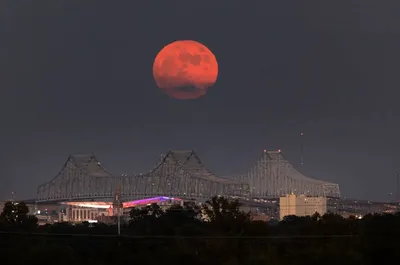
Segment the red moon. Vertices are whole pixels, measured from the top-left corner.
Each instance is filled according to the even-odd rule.
[[[206,94],[208,89],[216,82],[218,75],[218,63],[214,54],[204,45],[196,41],[190,40],[179,40],[171,43],[165,46],[157,55],[154,61],[153,68],[153,76],[158,87],[171,97],[178,99],[196,99]]]

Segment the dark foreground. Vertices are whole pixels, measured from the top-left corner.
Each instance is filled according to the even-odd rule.
[[[236,203],[214,198],[209,204],[210,208],[203,209],[211,219],[208,223],[198,220],[199,210],[189,205],[183,207],[177,206],[164,213],[155,205],[131,211],[131,221],[123,226],[121,237],[114,236],[118,229],[114,226],[97,225],[91,228],[87,223],[75,226],[66,223],[39,227],[32,218],[14,219],[7,219],[3,211],[0,229],[1,259],[0,264],[95,264],[99,265],[122,264],[188,264],[192,265],[235,264],[247,265],[258,264],[319,264],[342,264],[381,264],[400,261],[400,214],[390,215],[369,215],[360,220],[355,218],[345,219],[333,214],[300,218],[292,216],[277,224],[269,224],[251,221],[248,215],[239,211]]]

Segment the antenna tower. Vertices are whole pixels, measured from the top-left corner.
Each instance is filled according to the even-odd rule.
[[[396,185],[396,189],[397,187],[396,194],[396,201],[399,202],[400,202],[400,173],[397,174]]]
[[[10,201],[13,202],[16,200],[16,196],[15,192],[12,192],[11,195]]]
[[[304,146],[303,139],[304,133],[301,132],[300,134],[301,140],[300,152],[301,154],[301,165],[305,164],[304,163]]]

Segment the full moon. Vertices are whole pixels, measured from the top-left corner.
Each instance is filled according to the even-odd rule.
[[[205,95],[210,87],[215,84],[218,76],[218,63],[214,54],[204,45],[196,41],[190,40],[179,40],[171,43],[165,46],[157,55],[154,61],[153,68],[153,76],[158,87],[171,97],[178,99],[196,99]]]

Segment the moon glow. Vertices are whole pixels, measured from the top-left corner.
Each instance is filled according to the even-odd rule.
[[[153,76],[158,87],[171,97],[178,99],[196,99],[206,94],[208,89],[216,82],[218,75],[218,63],[214,54],[204,45],[196,41],[190,40],[182,40],[173,42],[165,46],[157,55],[154,61],[153,68]]]

